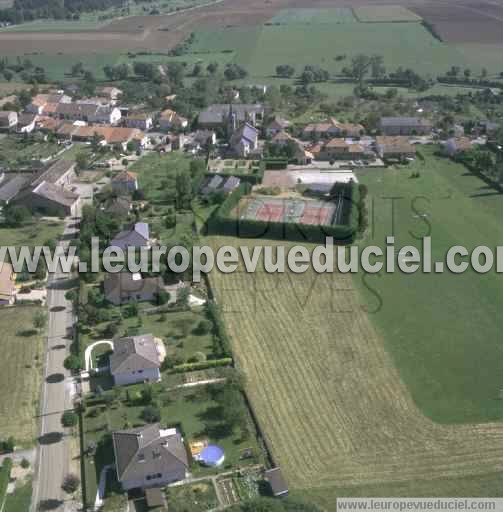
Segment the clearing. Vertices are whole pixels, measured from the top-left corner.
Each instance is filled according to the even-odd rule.
[[[42,309],[35,306],[19,306],[15,307],[7,307],[0,309],[0,324],[2,332],[0,339],[0,351],[4,365],[4,369],[0,375],[0,387],[2,391],[0,398],[0,430],[3,439],[13,435],[18,445],[29,445],[33,443],[38,431],[37,425],[39,394],[42,379],[43,361],[43,336],[34,329],[32,321],[34,313]]]

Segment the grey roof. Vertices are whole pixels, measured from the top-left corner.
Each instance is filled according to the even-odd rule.
[[[95,104],[91,103],[59,103],[56,109],[56,113],[69,116],[90,116],[95,115],[99,107]]]
[[[16,197],[23,187],[29,180],[29,176],[20,175],[16,175],[0,186],[0,201],[5,201],[7,202]]]
[[[149,225],[143,222],[139,222],[118,233],[110,243],[110,246],[123,248],[124,249],[128,247],[146,247],[149,240]]]
[[[32,190],[32,193],[45,198],[51,201],[63,206],[70,207],[78,201],[78,196],[71,192],[61,187],[55,185],[49,182],[43,181]]]
[[[198,119],[199,123],[206,124],[218,124],[223,122],[228,116],[231,108],[231,104],[215,104],[208,107],[208,108],[200,113]],[[232,104],[232,110],[238,121],[244,121],[247,114],[262,114],[264,111],[264,106],[260,104]]]
[[[232,137],[230,142],[231,146],[235,146],[241,142],[249,143],[254,145],[257,143],[258,135],[258,130],[251,125],[247,123],[245,123],[233,133]]]
[[[286,482],[283,477],[281,470],[278,466],[277,468],[270,469],[265,472],[265,478],[269,483],[271,487],[274,496],[279,496],[288,493],[288,488]]]
[[[35,114],[26,113],[22,113],[18,115],[18,125],[25,126],[27,126],[34,122],[36,118]]]
[[[118,373],[123,373],[156,368],[160,368],[160,361],[155,342],[151,333],[145,335],[123,338],[114,342],[114,349],[113,353],[110,357],[110,368],[112,375]]]
[[[43,181],[50,183],[55,183],[64,175],[68,172],[72,171],[75,167],[76,163],[74,160],[70,160],[60,159],[55,162],[43,171],[31,182],[34,187]]]
[[[240,184],[240,179],[234,176],[230,176],[227,180],[223,186],[223,188],[225,192],[229,192],[233,190],[239,186]]]
[[[112,434],[115,454],[117,474],[119,481],[128,480],[144,480],[147,475],[160,473],[165,474],[179,474],[181,470],[184,474],[188,466],[187,454],[181,436],[178,432],[175,434],[163,436],[158,423],[134,429],[118,431]]]
[[[431,123],[429,120],[416,117],[382,117],[380,121],[381,126],[394,126],[415,127],[431,125]]]

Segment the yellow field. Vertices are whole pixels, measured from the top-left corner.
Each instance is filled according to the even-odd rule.
[[[236,356],[247,377],[248,393],[277,462],[283,469],[290,487],[296,489],[348,488],[361,485],[403,483],[492,473],[503,470],[503,424],[448,426],[435,424],[420,413],[385,350],[383,342],[369,321],[350,276],[333,274],[317,275],[313,273],[273,275],[260,272],[253,274],[240,273],[224,274],[213,272],[210,278],[231,335]],[[250,244],[254,243],[228,238],[213,238],[213,246]]]
[[[2,365],[0,373],[0,437],[4,439],[13,435],[18,445],[22,443],[27,444],[31,443],[37,435],[37,428],[38,400],[41,387],[43,356],[43,337],[33,332],[32,318],[38,307],[24,307],[0,307],[0,350]]]

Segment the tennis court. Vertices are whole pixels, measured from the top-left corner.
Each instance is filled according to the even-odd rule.
[[[275,198],[264,196],[257,196],[245,198],[239,203],[239,216],[241,219],[265,221],[315,225],[333,225],[338,209],[338,203],[323,201],[286,198]]]

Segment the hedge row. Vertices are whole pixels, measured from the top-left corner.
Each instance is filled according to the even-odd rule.
[[[10,480],[10,476],[12,467],[12,459],[8,458],[5,458],[2,465],[0,469],[0,503],[1,505],[4,501],[8,485]]]
[[[238,204],[241,198],[250,193],[250,188],[246,183],[239,186],[224,202],[207,223],[207,233],[212,234],[219,234],[244,238],[258,238],[314,242],[324,242],[327,237],[333,237],[335,243],[352,243],[359,229],[359,204],[360,200],[358,186],[354,183],[339,186],[342,192],[334,195],[343,195],[347,212],[344,219],[344,224],[327,226],[299,224],[232,218],[230,214]]]
[[[187,363],[174,366],[172,370],[175,373],[182,373],[199,370],[202,370],[219,367],[232,365],[233,362],[232,358],[225,358],[193,363]]]
[[[214,348],[215,354],[220,358],[228,358],[232,357],[232,350],[230,338],[227,332],[226,326],[221,313],[220,307],[213,302],[209,302],[206,309],[209,319],[213,322]]]

